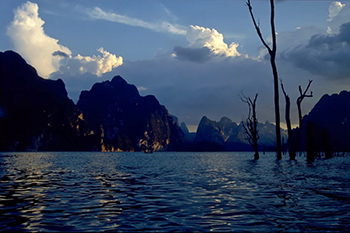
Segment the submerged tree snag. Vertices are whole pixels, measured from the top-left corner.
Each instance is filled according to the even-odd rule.
[[[260,28],[255,19],[250,1],[251,0],[247,0],[246,4],[247,4],[253,23],[259,38],[268,51],[270,56],[270,61],[272,69],[274,82],[274,97],[275,111],[276,133],[276,140],[277,160],[283,159],[282,158],[281,133],[280,128],[280,121],[279,98],[279,93],[278,74],[276,65],[275,61],[276,55],[277,46],[276,48],[276,34],[274,20],[274,0],[270,0],[271,12],[270,20],[271,28],[272,43],[272,47],[269,46],[264,39],[261,32]]]
[[[302,102],[305,97],[313,97],[313,94],[311,90],[309,95],[306,94],[313,80],[309,80],[309,82],[304,92],[302,92],[301,85],[299,85],[299,91],[300,95],[297,99],[298,114],[299,124],[299,130],[301,130],[302,126],[302,121],[301,104]]]
[[[302,125],[302,121],[301,104],[304,98],[307,97],[312,97],[312,91],[308,96],[307,92],[311,86],[312,80],[309,80],[307,87],[304,92],[302,92],[301,85],[299,85],[299,91],[300,95],[297,99],[298,114],[299,122],[299,127],[297,130],[296,134],[293,134],[291,126],[290,113],[290,98],[285,91],[282,81],[281,82],[281,88],[285,97],[286,106],[285,109],[285,117],[287,126],[288,138],[289,155],[291,160],[295,160],[296,154],[297,149],[300,142],[300,137]]]
[[[285,91],[282,81],[281,82],[281,88],[285,97],[286,106],[285,109],[285,118],[287,127],[288,139],[288,144],[290,160],[295,160],[296,154],[296,150],[295,139],[292,132],[290,116],[290,98]]]
[[[246,97],[245,95],[241,94],[240,99],[241,97],[241,101],[247,104],[249,109],[247,119],[244,121],[242,121],[242,125],[244,129],[247,136],[247,139],[249,143],[253,148],[255,153],[254,158],[255,160],[259,159],[258,145],[258,141],[259,137],[257,126],[258,126],[258,122],[256,114],[256,102],[258,95],[257,93],[255,96],[253,101],[250,97]]]

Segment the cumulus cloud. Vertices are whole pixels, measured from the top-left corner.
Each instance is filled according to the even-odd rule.
[[[306,46],[299,46],[289,52],[285,52],[282,56],[283,59],[291,61],[296,65],[311,72],[311,73],[333,78],[350,78],[350,22],[349,22],[342,25],[338,34],[322,35],[317,34],[311,37],[311,38]]]
[[[67,65],[61,68],[61,70],[66,70],[72,75],[78,74],[78,73],[82,74],[88,72],[93,74],[99,77],[103,74],[112,71],[112,69],[117,67],[123,64],[123,58],[110,53],[106,51],[102,47],[97,50],[103,55],[93,55],[92,57],[88,56],[83,56],[79,54],[73,58],[72,58],[67,61]]]
[[[174,56],[181,60],[187,60],[201,63],[205,62],[209,60],[213,57],[237,57],[241,55],[236,48],[240,45],[233,42],[228,46],[224,41],[224,36],[215,29],[206,28],[196,25],[197,26],[190,25],[186,32],[186,37],[189,43],[190,43],[188,48],[177,46],[174,49]]]
[[[16,9],[14,13],[14,19],[8,28],[7,32],[14,44],[15,50],[21,54],[30,64],[36,68],[40,76],[45,78],[49,78],[51,74],[59,70],[68,72],[71,74],[84,73],[89,72],[99,77],[104,73],[109,72],[114,68],[123,64],[123,58],[110,53],[102,48],[98,49],[101,55],[85,56],[78,54],[77,56],[73,57],[69,48],[59,44],[57,39],[53,38],[46,34],[45,34],[43,26],[45,22],[39,17],[39,8],[37,4],[28,1]]]
[[[345,5],[340,2],[333,2],[329,7],[329,19],[326,21],[332,21],[334,17],[338,15],[338,14]]]
[[[28,1],[17,8],[14,12],[14,19],[8,28],[7,33],[13,41],[15,49],[32,65],[37,69],[39,74],[43,77],[48,78],[50,74],[58,69],[63,58],[60,56],[52,56],[57,51],[70,55],[71,51],[66,47],[59,44],[57,39],[55,39],[45,34],[43,27],[45,22],[39,17],[38,11],[39,7],[36,3],[32,3]]]
[[[223,34],[219,33],[217,30],[198,26],[191,25],[187,30],[186,35],[187,40],[190,42],[190,47],[195,48],[199,48],[206,47],[210,49],[214,54],[218,55],[222,55],[228,57],[233,57],[242,55],[236,50],[239,44],[232,42],[229,47],[224,41]]]
[[[98,7],[96,7],[91,10],[87,10],[86,12],[89,16],[90,18],[95,19],[100,19],[118,23],[125,24],[131,26],[140,27],[152,30],[156,32],[164,32],[174,34],[186,35],[186,31],[184,27],[180,25],[164,21],[158,22],[147,22],[143,20],[137,18],[133,18],[128,16],[115,13],[111,12],[107,12]]]
[[[281,51],[291,50],[298,46],[302,45],[306,45],[312,36],[317,34],[322,35],[322,34],[326,35],[326,32],[322,29],[318,28],[314,26],[307,26],[305,27],[298,27],[294,30],[292,31],[288,31],[280,32],[277,36],[277,42],[278,50]],[[265,47],[264,50],[266,51]]]
[[[145,28],[157,32],[163,32],[181,35],[185,35],[190,44],[189,43],[189,48],[185,48],[177,46],[174,50],[173,56],[183,60],[189,60],[197,62],[202,62],[209,59],[208,48],[210,53],[217,56],[228,57],[232,57],[241,56],[237,49],[240,44],[233,42],[229,45],[224,42],[224,36],[215,29],[212,29],[199,26],[190,25],[187,29],[183,26],[165,21],[153,22],[148,22],[137,18],[133,18],[128,16],[119,14],[112,12],[107,12],[98,7],[93,7],[95,8],[85,10],[89,17],[93,19],[100,19],[132,26]],[[165,8],[165,11],[170,14],[169,10]]]
[[[327,21],[328,25],[328,29],[327,31],[330,35],[331,33],[335,34],[339,33],[340,27],[342,25],[345,23],[349,22],[350,14],[350,5],[345,3],[343,4],[340,2],[334,2],[330,5],[329,10],[329,18]]]

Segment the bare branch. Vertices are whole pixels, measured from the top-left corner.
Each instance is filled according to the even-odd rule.
[[[312,97],[312,91],[310,92],[311,94],[310,95],[306,95],[307,92],[310,87],[311,84],[313,80],[309,80],[309,82],[307,88],[306,87],[305,91],[303,95],[306,97]]]
[[[274,57],[276,53],[276,34],[274,20],[274,0],[270,0],[271,10],[271,21],[270,19],[271,25],[272,42],[272,52]]]
[[[263,37],[259,26],[256,21],[253,13],[252,8],[250,1],[251,0],[247,0],[246,4],[248,7],[253,23],[259,37],[264,46],[265,46],[270,54],[272,53],[272,50],[266,42]]]
[[[288,96],[285,91],[284,86],[281,80],[281,88],[283,93],[286,98],[288,97]]]
[[[309,80],[309,82],[303,94],[302,89],[300,84],[299,86],[299,91],[300,95],[297,99],[298,114],[299,122],[299,130],[301,129],[302,125],[302,121],[301,104],[302,102],[305,97],[313,97],[313,95],[312,90],[309,95],[307,94],[306,94],[310,87],[313,80]]]
[[[256,115],[256,103],[258,95],[257,93],[254,98],[255,99],[250,99],[252,98],[245,96],[241,91],[240,96],[241,101],[247,104],[249,109],[248,117],[244,120],[243,119],[241,123],[247,136],[246,139],[249,143],[254,149],[255,153],[255,159],[259,159],[258,148],[258,141],[259,137],[257,128],[258,124],[258,121]]]
[[[310,87],[313,80],[309,80],[309,82],[303,94],[303,91],[302,93],[301,85],[299,85],[299,91],[300,95],[297,100],[297,103],[301,103],[304,98],[307,97],[313,97],[313,94],[311,90],[309,95],[307,94],[306,94]]]
[[[302,93],[301,85],[299,85],[299,90],[300,96],[304,95]]]

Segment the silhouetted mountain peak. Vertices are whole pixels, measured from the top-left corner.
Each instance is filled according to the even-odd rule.
[[[350,92],[346,91],[343,91],[338,94],[334,94],[330,95],[327,94],[322,96],[321,98],[310,112],[308,115],[316,117],[317,116],[322,116],[323,119],[327,119],[327,118],[335,120],[341,116],[345,114],[350,116]],[[338,114],[341,113],[343,114]]]
[[[302,124],[302,148],[305,149],[305,142],[307,134],[310,136],[309,146],[312,146],[316,150],[325,150],[325,145],[327,145],[328,149],[334,151],[350,151],[350,145],[349,143],[350,139],[350,92],[346,91],[343,91],[338,94],[324,95],[320,99],[309,113],[303,117]],[[307,133],[308,128],[311,130]]]
[[[209,118],[208,118],[205,116],[204,115],[201,119],[200,124],[203,123],[203,124],[208,123],[210,122]]]
[[[189,133],[189,131],[187,126],[183,121],[180,126],[181,129],[185,135],[188,135]]]
[[[155,96],[149,95],[144,97],[140,96],[137,89],[134,85],[128,84],[121,76],[115,76],[112,80],[94,84],[90,91],[83,91],[80,96],[77,106],[82,110],[90,131],[99,133],[101,137],[95,138],[96,142],[103,141],[101,150],[141,150],[149,148],[153,150],[168,149],[173,146],[175,142],[183,138],[182,132],[164,106],[160,105]]]
[[[13,68],[17,66],[20,66],[27,65],[27,62],[17,53],[11,50],[7,50],[9,51],[1,52],[0,51],[2,59],[2,64],[8,66],[8,68]]]
[[[228,125],[233,123],[232,120],[227,117],[222,117],[219,122],[221,125]]]
[[[64,83],[61,79],[56,80],[48,80],[40,78],[35,69],[26,63],[24,59],[18,54],[12,51],[7,51],[0,54],[1,66],[1,100],[5,114],[0,125],[1,138],[0,147],[4,150],[74,150],[79,148],[79,126],[81,119],[78,117],[82,114],[76,108],[72,100],[68,98]]]
[[[116,76],[114,76],[111,81],[112,84],[116,86],[121,86],[129,84],[120,76],[118,75]]]
[[[13,51],[9,50],[10,51],[0,52],[1,56],[1,63],[0,61],[2,72],[6,71],[8,75],[4,75],[2,78],[6,81],[10,76],[16,76],[17,80],[23,82],[27,83],[34,80],[39,81],[40,77],[39,77],[35,68],[28,64],[27,63],[19,54]]]
[[[199,150],[252,150],[246,139],[246,135],[242,124],[238,125],[230,119],[226,117],[221,118],[219,122],[213,121],[204,116],[201,120],[197,130],[195,141]],[[274,145],[276,140],[275,137],[275,126],[267,121],[264,123],[258,123],[259,136],[260,136],[259,142],[260,147],[265,146],[268,148]],[[282,130],[282,135],[286,137],[286,132]]]
[[[104,151],[123,150],[131,151],[147,149],[151,150],[172,149],[182,144],[183,134],[172,116],[168,112],[164,106],[160,105],[157,99],[152,95],[141,97],[136,87],[128,83],[120,76],[113,77],[111,81],[106,81],[94,84],[89,91],[82,91],[77,106],[68,98],[64,83],[61,79],[55,80],[49,80],[40,78],[35,69],[26,63],[20,55],[12,51],[0,52],[1,71],[0,78],[1,89],[0,134],[0,150],[100,150]]]

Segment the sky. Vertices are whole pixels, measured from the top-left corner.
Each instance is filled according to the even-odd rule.
[[[245,1],[237,0],[97,0],[24,1],[0,0],[0,51],[13,50],[19,53],[27,62],[36,68],[41,77],[55,80],[60,78],[65,82],[69,97],[76,103],[82,90],[89,90],[94,83],[110,80],[117,75],[122,76],[127,82],[136,86],[142,96],[154,95],[167,110],[194,131],[203,115],[218,122],[224,115],[237,123],[248,115],[248,106],[240,100],[240,93],[252,97],[258,92],[257,109],[258,120],[274,122],[273,79],[268,52],[257,36]],[[309,80],[313,80],[310,90],[313,94],[313,98],[305,98],[302,104],[303,114],[307,114],[324,94],[331,94],[350,89],[350,1],[310,1],[275,0],[275,20],[277,40],[277,55],[276,60],[279,76],[292,103],[291,114],[293,126],[297,124],[296,100],[299,94],[299,84],[304,90]],[[251,0],[254,14],[260,26],[264,41],[271,42],[270,20],[270,5],[268,0]],[[284,96],[280,91],[281,118],[284,123]]]

